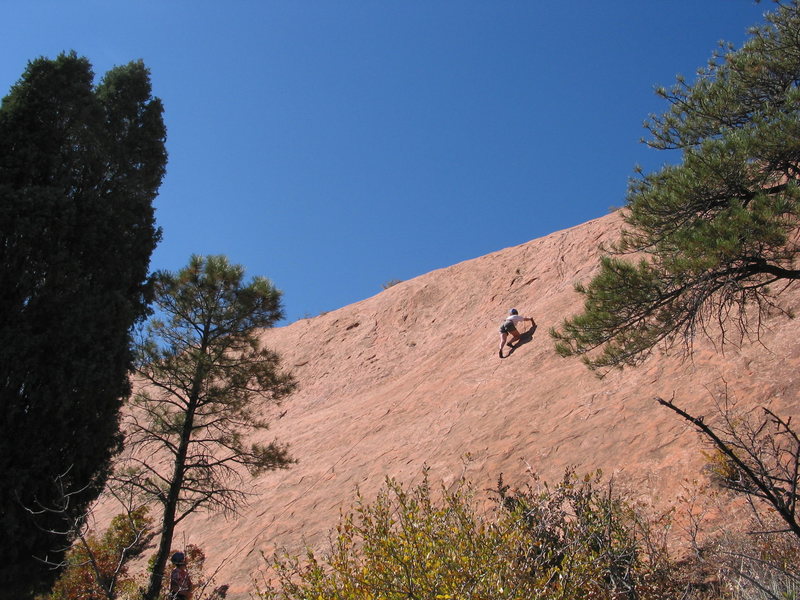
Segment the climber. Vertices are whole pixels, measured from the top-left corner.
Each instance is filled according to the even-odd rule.
[[[186,566],[186,558],[184,552],[176,552],[172,555],[171,560],[174,566],[170,576],[170,592],[169,596],[170,600],[191,600],[192,582]]]
[[[516,327],[516,323],[531,321],[531,327],[535,328],[536,324],[533,318],[520,316],[517,310],[512,308],[500,328],[500,339],[499,356],[503,359],[503,348],[509,334],[514,338],[506,344],[514,350],[513,342],[520,339],[520,334]]]

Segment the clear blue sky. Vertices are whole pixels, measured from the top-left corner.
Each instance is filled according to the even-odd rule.
[[[691,77],[723,39],[741,45],[747,31],[774,5],[746,0],[463,0],[229,0],[9,0],[3,3],[0,31],[0,85],[4,96],[32,58],[73,50],[91,61],[98,77],[113,66],[142,58],[151,71],[154,92],[165,104],[169,158],[168,171],[155,207],[164,238],[153,257],[152,268],[176,270],[193,254],[225,254],[252,274],[268,276],[283,291],[287,322],[345,306],[378,293],[389,279],[404,280],[597,218],[623,203],[627,182],[637,163],[650,171],[671,158],[640,145],[645,117],[666,107],[653,93],[655,84],[670,85],[678,72]]]

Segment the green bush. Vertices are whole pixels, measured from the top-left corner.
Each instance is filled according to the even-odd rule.
[[[136,579],[128,573],[128,563],[143,553],[153,536],[152,521],[145,506],[128,512],[115,516],[106,531],[100,536],[90,534],[78,538],[66,554],[64,567],[47,600],[105,600],[109,598],[130,597],[136,589]]]
[[[655,599],[677,598],[687,591],[668,555],[662,530],[670,524],[643,519],[632,504],[616,494],[611,484],[601,484],[600,473],[580,478],[570,471],[553,488],[535,480],[524,489],[512,491],[500,480],[492,495],[494,509],[480,510],[474,486],[463,480],[434,494],[426,473],[421,484],[408,489],[390,478],[371,504],[359,494],[353,510],[342,516],[329,550],[323,557],[308,549],[304,558],[285,555],[270,559],[271,579],[259,595],[263,600],[484,599]]]

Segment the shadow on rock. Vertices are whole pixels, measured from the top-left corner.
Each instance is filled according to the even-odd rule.
[[[507,357],[511,356],[519,347],[532,341],[533,336],[538,328],[538,325],[534,325],[528,330],[520,335],[519,339],[515,341],[513,346],[510,346],[510,350],[506,356]]]

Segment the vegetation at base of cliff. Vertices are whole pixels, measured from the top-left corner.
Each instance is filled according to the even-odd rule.
[[[61,573],[50,594],[44,598],[48,600],[103,600],[132,596],[138,588],[136,580],[129,572],[129,562],[143,553],[153,537],[152,521],[146,506],[115,516],[106,531],[100,536],[89,533],[79,535],[77,540],[66,554]]]
[[[268,569],[258,596],[263,600],[370,600],[447,599],[634,600],[793,600],[800,589],[800,545],[794,536],[778,533],[741,534],[736,527],[727,527],[715,535],[701,536],[702,519],[697,506],[717,502],[728,507],[730,498],[706,491],[700,500],[683,498],[671,511],[658,515],[643,507],[597,473],[581,477],[570,470],[553,487],[534,478],[522,489],[512,491],[501,479],[488,498],[493,501],[488,511],[483,496],[465,479],[433,491],[426,474],[421,484],[408,488],[389,478],[372,503],[360,495],[350,512],[342,516],[325,554],[307,550],[304,557],[280,555],[267,559]],[[669,552],[678,532],[692,532],[685,534],[687,551],[680,558]],[[772,522],[760,519],[750,525],[766,526]]]
[[[473,600],[499,599],[584,600],[797,600],[800,589],[800,540],[787,532],[775,515],[732,503],[733,496],[722,487],[685,483],[672,508],[660,514],[631,499],[642,490],[626,490],[597,472],[580,477],[571,469],[553,486],[532,475],[529,484],[513,490],[500,477],[494,489],[480,491],[464,479],[434,490],[425,470],[421,484],[407,487],[390,478],[371,502],[359,493],[350,511],[341,517],[326,554],[308,550],[304,557],[277,555],[268,560],[268,573],[257,596],[262,600],[372,600],[444,599]],[[51,594],[39,600],[140,600],[147,573],[130,574],[127,563],[151,546],[152,521],[141,508],[117,516],[102,537],[84,533],[68,553],[66,567]],[[191,544],[184,549],[195,587],[194,600],[220,600],[227,596],[228,585],[218,586],[204,571],[205,553]],[[724,510],[725,525],[710,530],[706,516]],[[718,469],[718,461],[709,454],[709,469]]]
[[[373,503],[360,496],[352,511],[342,517],[327,553],[322,556],[309,549],[305,557],[277,556],[270,559],[266,585],[259,593],[262,600],[298,600],[312,598],[332,600],[410,599],[543,599],[630,598],[675,599],[689,590],[706,593],[707,584],[693,582],[681,564],[671,558],[667,550],[666,537],[671,521],[668,515],[652,519],[596,474],[580,477],[568,470],[562,480],[552,487],[535,479],[526,489],[512,491],[501,479],[491,494],[493,510],[482,510],[476,490],[465,480],[434,492],[426,474],[421,484],[408,489],[390,478]]]
[[[151,541],[155,535],[147,507],[140,507],[117,515],[103,534],[99,536],[90,532],[83,533],[67,553],[61,573],[50,594],[37,596],[37,600],[141,600],[147,573],[140,572],[130,573],[129,563],[140,556],[151,547]],[[222,600],[227,597],[228,585],[216,585],[214,574],[208,575],[205,571],[206,553],[198,546],[190,544],[183,550],[192,583],[194,600]],[[164,578],[168,580],[173,566],[165,567]],[[160,596],[160,600],[172,600],[166,590]],[[154,554],[148,563],[151,570],[156,558]]]

